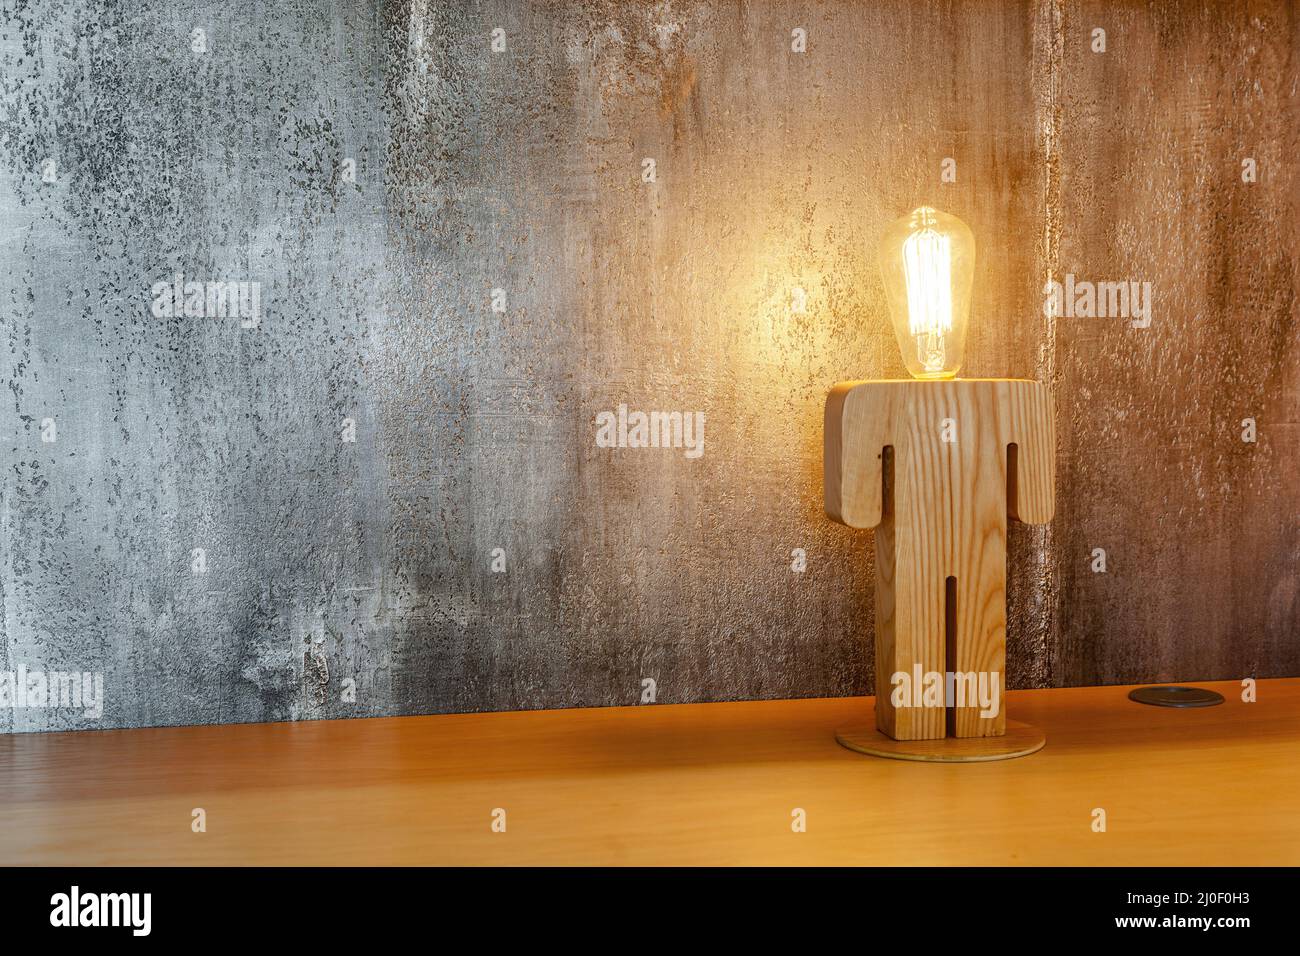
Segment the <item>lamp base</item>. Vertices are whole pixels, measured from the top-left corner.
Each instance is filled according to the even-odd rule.
[[[949,737],[924,740],[895,740],[878,731],[874,725],[854,726],[836,731],[836,741],[848,749],[873,756],[910,761],[951,763],[996,761],[1031,755],[1044,747],[1047,738],[1041,730],[1030,725],[1007,719],[1005,734],[1000,736],[955,738]]]

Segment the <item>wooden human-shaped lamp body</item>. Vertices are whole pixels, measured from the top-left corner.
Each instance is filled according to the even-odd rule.
[[[829,394],[825,414],[825,507],[830,518],[854,528],[876,528],[876,725],[879,732],[896,741],[999,737],[1005,734],[1006,542],[1008,517],[1028,523],[1048,523],[1054,509],[1054,423],[1051,396],[1044,385],[1024,379],[841,382]],[[894,674],[945,674],[944,693],[956,686],[945,675],[983,674],[997,682],[997,713],[986,717],[972,688],[940,706],[893,705]],[[983,757],[913,759],[992,759]]]

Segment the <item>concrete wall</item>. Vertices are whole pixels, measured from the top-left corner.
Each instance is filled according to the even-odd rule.
[[[832,526],[821,514],[821,413],[826,388],[840,379],[902,375],[873,249],[884,224],[925,200],[964,218],[981,243],[966,374],[1036,377],[1054,386],[1059,420],[1058,518],[1048,529],[1013,528],[1009,670],[1013,687],[1300,674],[1300,346],[1297,342],[1297,14],[1289,3],[609,3],[42,3],[2,5],[0,63],[0,668],[102,672],[104,715],[0,707],[0,731],[136,726],[636,703],[650,677],[662,702],[866,693],[872,662],[872,534]],[[1043,283],[1066,276],[1153,282],[1153,324],[1043,315]],[[618,407],[705,412],[705,452],[597,448],[595,417]],[[180,273],[187,279],[259,282],[259,319],[154,316],[152,285]],[[956,183],[939,181],[943,158],[956,159]],[[1242,158],[1257,160],[1257,182],[1242,183]],[[1241,441],[1242,419],[1257,420],[1257,442]],[[793,28],[806,30],[807,52],[791,52]],[[1106,29],[1106,52],[1092,52],[1092,28]]]

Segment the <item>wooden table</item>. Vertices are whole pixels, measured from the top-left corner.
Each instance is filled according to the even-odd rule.
[[[870,699],[806,700],[0,736],[0,863],[56,864],[1184,864],[1300,864],[1300,679],[1260,681],[1257,704],[1242,703],[1237,682],[1208,683],[1228,698],[1221,707],[1174,711],[1131,703],[1124,687],[1011,692],[1009,713],[1046,729],[1048,745],[1037,755],[995,764],[921,765],[861,756],[835,745],[832,729],[870,714]],[[192,809],[206,811],[206,833],[191,832]],[[793,809],[806,811],[807,832],[791,832]],[[1092,831],[1094,807],[1106,810],[1106,833]],[[506,810],[506,833],[492,832],[492,813]]]

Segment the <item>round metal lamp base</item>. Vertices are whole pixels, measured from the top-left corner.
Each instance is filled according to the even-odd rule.
[[[1200,688],[1179,686],[1151,686],[1133,689],[1128,695],[1130,699],[1136,702],[1157,706],[1180,708],[1203,707],[1214,706],[1224,702],[1224,697],[1217,692]]]
[[[1007,719],[1005,735],[995,737],[941,738],[925,740],[895,740],[881,733],[872,725],[845,728],[836,732],[836,741],[848,749],[873,756],[910,761],[951,763],[996,761],[1029,755],[1043,748],[1046,738],[1040,728]]]

